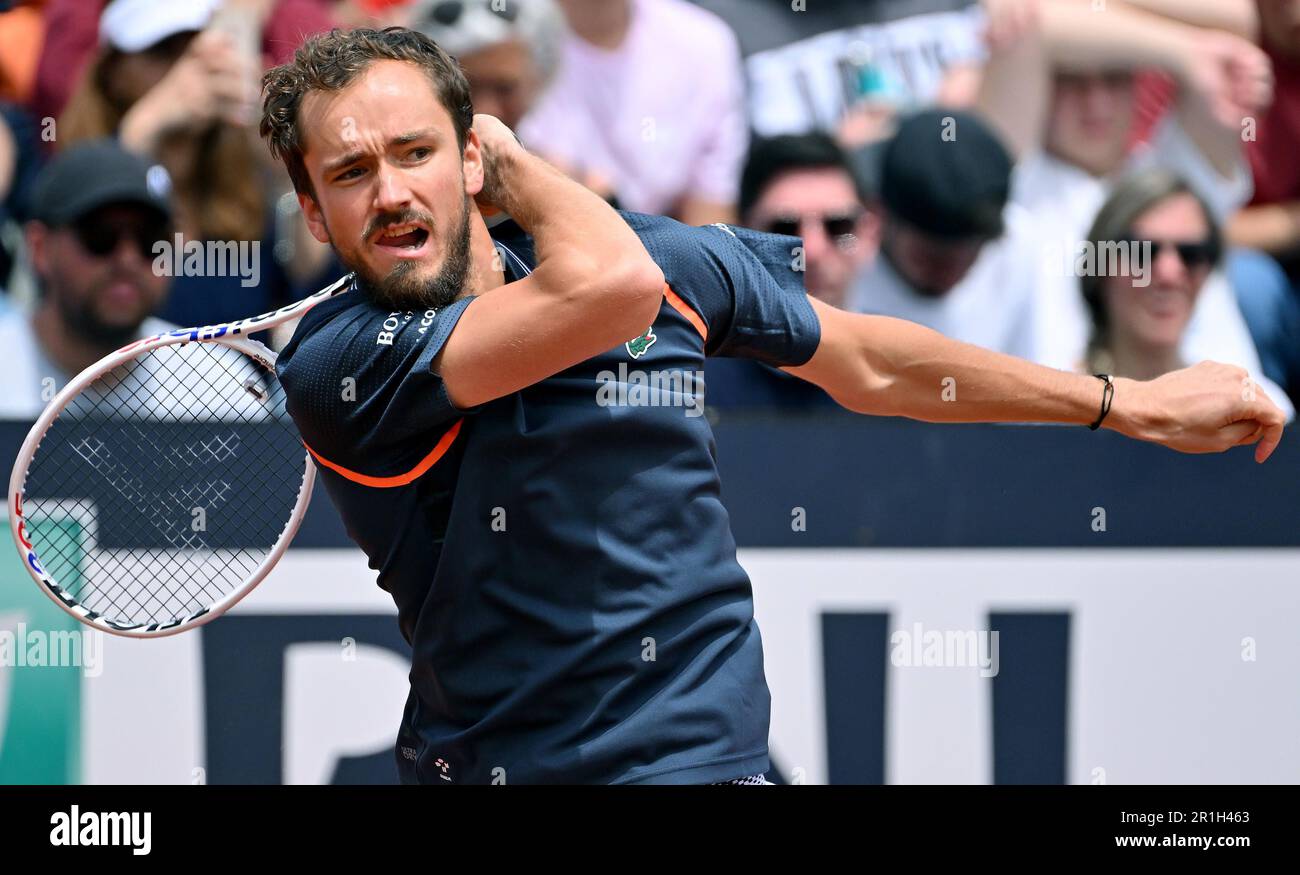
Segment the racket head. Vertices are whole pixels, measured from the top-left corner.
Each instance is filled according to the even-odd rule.
[[[16,459],[10,482],[10,529],[25,569],[49,599],[78,621],[111,634],[139,638],[169,636],[217,619],[254,589],[281,558],[300,525],[311,497],[316,468],[283,408],[283,395],[275,375],[276,354],[262,344],[222,329],[178,331],[134,343],[90,366],[57,394],[32,427]],[[268,482],[277,492],[269,500]]]

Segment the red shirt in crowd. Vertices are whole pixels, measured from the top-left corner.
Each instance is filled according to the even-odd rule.
[[[1252,204],[1276,203],[1300,199],[1300,163],[1295,160],[1296,143],[1300,141],[1300,63],[1264,46],[1274,67],[1275,93],[1273,104],[1258,118],[1255,139],[1246,141],[1245,145],[1254,180],[1255,190]]]

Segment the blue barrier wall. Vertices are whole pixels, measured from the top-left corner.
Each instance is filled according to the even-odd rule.
[[[1267,464],[1256,465],[1250,447],[1212,455],[1186,455],[1109,432],[1062,426],[942,425],[832,413],[805,416],[730,414],[715,424],[719,464],[734,535],[740,546],[801,547],[1032,547],[1123,546],[1300,547],[1300,438],[1292,428]],[[304,547],[351,546],[323,489],[318,491],[295,544]],[[0,458],[12,461],[30,424],[0,421]],[[1093,507],[1106,508],[1108,536],[1100,542],[1091,526]],[[806,511],[806,531],[793,531],[790,517],[797,506]]]
[[[719,465],[736,538],[741,547],[963,548],[968,547],[1194,547],[1300,547],[1300,438],[1290,433],[1267,465],[1255,465],[1250,448],[1217,455],[1189,456],[1086,428],[1049,426],[935,425],[833,413],[807,416],[730,414],[715,424]],[[342,635],[407,656],[391,616],[304,613],[281,616],[230,616],[202,632],[206,766],[212,782],[275,782],[282,773],[282,659],[294,642],[337,641]],[[1067,780],[1071,613],[1060,609],[990,611],[987,627],[1002,630],[1007,670],[993,681],[988,743],[992,746],[992,780],[998,783],[1053,783]],[[876,783],[886,780],[888,641],[894,619],[884,605],[869,611],[830,610],[821,614],[820,669],[824,684],[826,778],[834,783]],[[319,490],[294,546],[301,548],[351,548],[324,489]],[[332,780],[345,783],[386,782],[395,779],[390,749],[339,760]],[[0,422],[0,458],[12,460],[30,425]],[[1094,531],[1095,508],[1106,510],[1105,534]],[[785,780],[789,766],[777,757],[772,778]]]

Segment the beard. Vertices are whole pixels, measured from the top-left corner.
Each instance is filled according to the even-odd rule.
[[[335,252],[346,267],[355,273],[358,289],[373,303],[387,311],[401,311],[431,309],[440,310],[455,301],[465,289],[470,265],[470,221],[469,198],[466,194],[459,221],[447,239],[447,251],[442,265],[432,278],[422,278],[416,273],[421,266],[417,261],[401,261],[382,277],[373,271],[360,258],[350,259],[335,245]],[[413,210],[377,216],[371,227],[422,220],[432,229],[431,217]]]
[[[112,323],[104,321],[97,313],[94,301],[96,289],[92,289],[87,297],[76,299],[65,292],[53,296],[61,318],[72,334],[101,348],[120,348],[135,339],[147,314],[143,313],[125,323]],[[111,278],[100,285],[105,285],[116,278]]]

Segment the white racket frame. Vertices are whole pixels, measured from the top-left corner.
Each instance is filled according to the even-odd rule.
[[[132,638],[154,638],[173,635],[208,623],[224,614],[261,583],[284,554],[300,526],[312,495],[316,466],[304,446],[304,480],[288,522],[270,552],[242,584],[206,608],[162,623],[125,625],[89,609],[71,597],[43,567],[39,556],[27,536],[22,503],[27,472],[45,434],[70,402],[102,375],[144,354],[163,347],[199,342],[220,344],[250,357],[274,374],[277,356],[273,350],[243,335],[272,328],[302,316],[314,306],[351,288],[351,273],[310,296],[278,310],[233,322],[199,328],[180,329],[137,341],[101,359],[77,375],[49,403],[30,430],[20,450],[12,470],[9,487],[10,530],[24,566],[39,588],[60,608],[80,622],[107,633]]]

